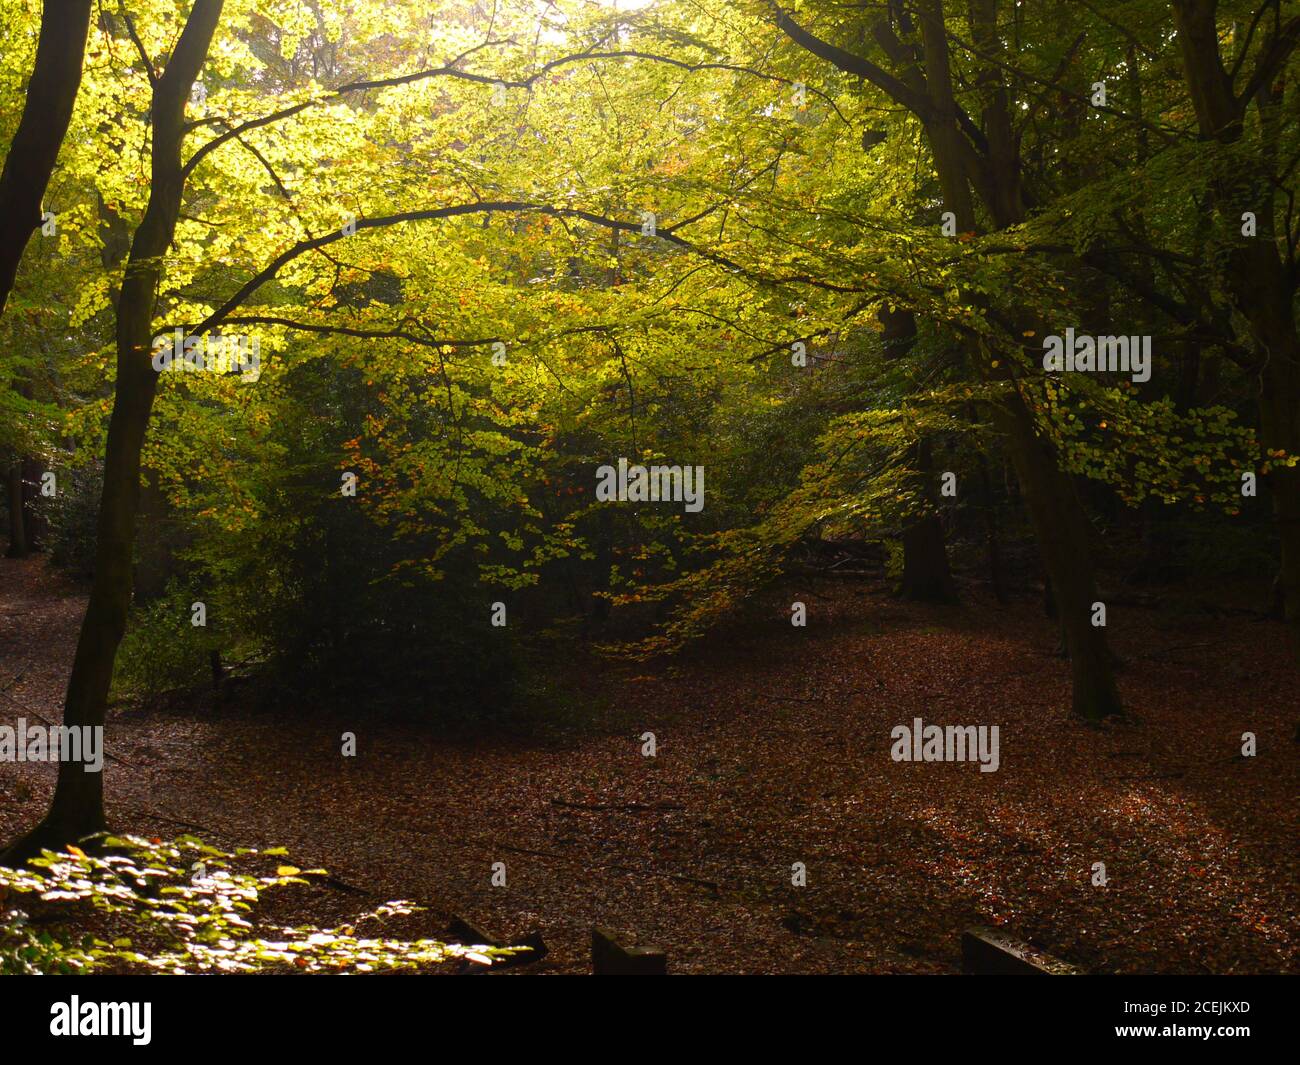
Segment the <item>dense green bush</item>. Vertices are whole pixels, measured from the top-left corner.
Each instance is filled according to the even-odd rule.
[[[98,458],[85,465],[65,466],[58,472],[58,492],[51,498],[38,497],[36,505],[47,524],[45,543],[52,563],[65,569],[76,579],[85,580],[93,575],[95,563],[97,517],[102,486],[102,464]]]
[[[220,650],[229,639],[230,625],[225,622],[218,603],[210,600],[186,583],[173,581],[162,597],[134,607],[116,662],[114,685],[117,692],[151,701],[171,691],[192,688],[211,676],[211,652]],[[197,626],[192,623],[192,605],[203,601],[207,612],[207,625]]]
[[[291,370],[269,427],[256,438],[232,432],[219,457],[239,469],[245,492],[237,509],[225,488],[186,496],[185,594],[169,592],[167,601],[138,612],[123,653],[122,683],[143,690],[203,681],[211,648],[218,648],[226,661],[255,656],[264,676],[294,695],[339,701],[364,697],[371,705],[415,700],[432,715],[463,714],[471,707],[493,710],[510,701],[520,667],[512,629],[491,626],[491,603],[508,597],[478,583],[478,558],[468,545],[446,550],[446,529],[434,522],[406,534],[377,524],[361,499],[341,496],[339,457],[377,408],[373,393],[357,370],[316,359]],[[208,632],[177,639],[178,626],[189,627],[189,602],[208,603]],[[409,565],[409,560],[441,553],[443,577],[435,581]]]

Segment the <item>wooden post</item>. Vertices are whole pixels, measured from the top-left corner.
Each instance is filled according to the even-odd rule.
[[[502,943],[498,938],[456,915],[447,929],[447,937],[469,946],[480,945],[501,947],[505,946],[529,948],[520,953],[493,960],[492,970],[530,964],[539,961],[550,952],[540,933],[535,931],[510,943]],[[467,966],[463,971],[489,971]]]
[[[667,975],[667,956],[663,951],[652,948],[633,947],[627,948],[620,945],[610,931],[593,926],[592,933],[592,963],[594,975]]]

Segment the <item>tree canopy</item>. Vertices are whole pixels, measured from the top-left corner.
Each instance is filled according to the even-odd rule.
[[[80,514],[50,506],[57,536],[95,575],[66,720],[101,724],[109,688],[165,666],[195,677],[213,654],[276,662],[325,684],[345,656],[382,675],[399,666],[450,692],[503,678],[518,647],[490,633],[497,605],[547,637],[579,626],[611,654],[671,652],[740,608],[811,540],[888,538],[901,552],[905,591],[952,596],[940,517],[951,495],[1009,509],[1035,541],[1072,668],[1075,713],[1094,720],[1121,712],[1094,569],[1099,528],[1199,514],[1216,527],[1274,507],[1278,612],[1300,618],[1300,351],[1296,331],[1297,13],[1281,1],[1135,0],[1113,3],[904,0],[859,5],[761,0],[345,2],[341,0],[129,0],[95,7],[74,104],[37,218],[25,210],[26,253],[0,323],[0,449],[88,499]],[[44,37],[38,4],[0,3],[0,140],[24,166],[35,157],[18,131]],[[602,501],[597,470],[629,465],[701,469],[702,509]],[[103,828],[102,796],[72,777],[46,827],[56,835]],[[1080,335],[1091,345],[1077,366],[1045,358]]]

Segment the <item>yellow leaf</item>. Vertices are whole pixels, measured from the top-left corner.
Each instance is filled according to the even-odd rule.
[[[297,867],[288,865],[281,865],[283,866],[278,866],[276,872],[278,876],[293,876],[299,874],[301,870]]]

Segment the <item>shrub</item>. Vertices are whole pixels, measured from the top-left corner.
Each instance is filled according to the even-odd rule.
[[[222,632],[217,620],[221,615],[215,604],[182,582],[173,582],[163,597],[134,608],[116,660],[114,687],[119,694],[129,694],[151,702],[167,692],[195,687],[210,676],[210,653],[221,646]],[[194,626],[191,622],[192,603],[204,600],[210,616],[208,626]]]
[[[98,459],[87,465],[70,467],[60,473],[57,494],[51,498],[38,497],[37,505],[47,524],[45,542],[52,563],[65,569],[76,579],[85,580],[94,575],[97,519],[102,482],[102,467]]]
[[[519,949],[455,945],[429,939],[406,941],[381,936],[385,919],[417,911],[409,902],[389,902],[337,928],[275,926],[258,917],[257,908],[264,891],[305,884],[327,873],[283,864],[284,849],[220,851],[189,835],[168,842],[131,837],[93,837],[99,856],[72,845],[60,853],[46,851],[20,871],[0,866],[0,904],[24,903],[0,913],[0,974],[80,974],[101,970],[172,973],[289,971],[358,973],[421,968],[461,957],[483,965]],[[39,911],[39,925],[28,911]]]

